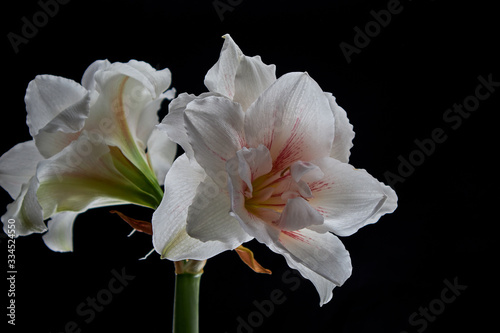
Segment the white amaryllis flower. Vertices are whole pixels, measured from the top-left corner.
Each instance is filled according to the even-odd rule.
[[[354,133],[344,110],[338,106],[333,95],[324,92],[307,73],[289,73],[276,80],[274,66],[264,65],[260,57],[246,57],[227,34],[219,60],[207,74],[205,82],[210,92],[199,96],[183,94],[171,102],[169,113],[159,127],[166,131],[172,140],[180,144],[186,152],[175,161],[165,179],[165,195],[153,218],[153,238],[156,251],[169,260],[195,259],[203,260],[255,238],[266,245],[273,251],[284,256],[289,266],[297,270],[314,284],[320,296],[320,306],[329,301],[334,287],[342,285],[351,273],[350,255],[337,236],[348,236],[367,224],[374,223],[384,214],[394,211],[397,206],[397,196],[392,189],[376,180],[364,170],[356,169],[347,163]]]
[[[175,156],[176,144],[170,141],[165,133],[154,128],[158,121],[157,112],[165,98],[173,98],[174,90],[166,91],[171,81],[171,72],[167,69],[158,71],[146,63],[133,60],[127,63],[113,63],[104,60],[94,62],[84,73],[81,84],[65,78],[49,75],[38,75],[28,86],[25,99],[27,111],[27,124],[33,140],[17,144],[0,158],[0,184],[15,201],[7,206],[7,211],[2,217],[5,231],[10,218],[14,220],[16,236],[46,232],[43,237],[47,246],[55,251],[73,251],[72,233],[74,220],[78,214],[90,208],[131,203],[156,209],[161,200],[163,192],[160,186]],[[50,218],[47,225],[44,221]]]

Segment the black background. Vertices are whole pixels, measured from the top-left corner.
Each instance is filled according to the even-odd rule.
[[[497,154],[497,118],[500,90],[493,93],[457,126],[442,119],[447,110],[475,93],[479,75],[499,83],[498,20],[494,2],[401,0],[402,11],[392,17],[348,63],[339,45],[344,42],[354,45],[355,27],[362,29],[375,18],[369,13],[387,8],[388,1],[268,1],[232,0],[231,11],[224,11],[221,21],[212,1],[125,0],[119,1],[72,1],[60,7],[16,53],[7,37],[9,33],[22,34],[23,16],[30,21],[41,8],[36,0],[3,3],[3,37],[1,152],[30,137],[25,122],[24,94],[28,83],[38,74],[54,74],[78,81],[88,65],[99,58],[113,61],[143,60],[158,68],[170,67],[177,92],[203,93],[205,72],[217,61],[225,32],[229,32],[246,55],[260,55],[266,64],[277,64],[277,76],[292,71],[307,71],[325,91],[332,92],[346,111],[356,133],[350,163],[386,182],[387,171],[399,176],[400,159],[423,157],[415,168],[394,185],[400,201],[396,212],[342,240],[351,254],[354,268],[352,277],[343,286],[334,290],[332,301],[320,308],[317,292],[309,281],[296,278],[283,259],[255,241],[248,244],[262,265],[274,271],[272,276],[253,274],[231,250],[209,260],[201,283],[200,332],[467,332],[497,329],[497,252],[494,242],[498,227]],[[9,332],[63,332],[74,323],[83,332],[170,332],[171,328],[174,273],[172,263],[160,260],[156,252],[142,262],[138,260],[152,249],[150,236],[137,233],[127,239],[131,229],[107,208],[92,210],[78,217],[75,226],[74,253],[52,253],[36,235],[16,239],[16,327],[9,326]],[[116,270],[134,278],[93,317],[77,313],[77,308],[96,295],[103,295]],[[429,140],[434,129],[441,128],[447,140],[436,144],[432,154],[419,154],[415,140]],[[441,301],[443,291],[449,297],[444,280],[468,287],[448,305]],[[153,211],[124,205],[118,209],[136,218],[149,219]],[[256,304],[269,300],[272,293],[282,293],[279,303],[263,315]],[[2,324],[6,321],[8,284],[2,283]],[[7,239],[3,234],[0,242],[4,256],[2,270],[7,271]],[[2,207],[12,201],[6,192],[1,192]],[[428,319],[417,314],[431,305]],[[241,320],[253,325],[243,329]],[[413,314],[418,323],[408,321]]]

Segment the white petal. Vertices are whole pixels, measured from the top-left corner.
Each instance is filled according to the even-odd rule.
[[[204,84],[210,91],[219,93],[231,99],[234,97],[234,78],[236,75],[240,59],[244,55],[229,35],[224,35],[225,39],[218,62],[206,73]]]
[[[265,65],[261,60],[260,56],[256,56],[251,58],[244,56],[241,60],[235,79],[235,92],[233,98],[234,101],[240,103],[242,106],[243,110],[247,110],[254,101],[260,96],[263,91],[269,87],[272,83],[276,81],[275,70],[275,65]]]
[[[240,209],[235,209],[229,213],[238,220],[242,228],[250,237],[255,239],[264,244],[272,244],[279,236],[280,232],[278,228],[269,224],[258,216],[251,213],[246,210]],[[271,210],[267,210],[267,212],[260,212],[260,216],[263,216],[267,213],[274,218],[275,212]]]
[[[29,83],[26,93],[25,99],[27,111],[27,121],[32,137],[36,136],[40,130],[49,125],[46,131],[53,132],[60,128],[64,128],[66,132],[73,132],[78,130],[82,127],[88,111],[88,105],[89,99],[87,90],[77,83],[71,80],[60,77],[49,75],[39,75]],[[53,126],[48,124],[54,122]]]
[[[325,219],[324,227],[340,236],[349,236],[365,225],[376,222],[381,216],[395,210],[397,206],[397,196],[391,188],[379,182],[364,170],[356,169],[350,165],[331,158],[324,158],[313,162],[324,172],[325,177],[318,181],[309,183],[313,196],[308,202],[321,213]]]
[[[97,71],[94,76],[97,85],[96,89],[102,93],[102,86],[106,84],[107,81],[111,80],[117,76],[124,76],[132,78],[137,81],[138,81],[146,88],[153,99],[157,98],[162,93],[170,87],[171,79],[171,74],[169,69],[157,70],[147,63],[134,60],[132,60],[127,63],[123,63],[115,62],[101,70]]]
[[[297,161],[291,165],[290,170],[292,177],[296,183],[301,180],[305,180],[303,181],[309,182],[321,179],[324,175],[320,168],[312,163],[308,162]]]
[[[192,150],[185,127],[184,118],[184,112],[188,103],[199,97],[192,94],[182,93],[170,102],[168,106],[169,111],[167,115],[156,128],[163,131],[170,137],[168,138],[180,145],[188,156],[192,158],[193,154]]]
[[[169,127],[171,127],[172,135],[172,139],[177,138],[175,130],[181,130],[184,126],[184,122],[183,118],[186,107],[190,102],[198,98],[202,98],[207,97],[202,95],[198,96],[191,94],[181,93],[169,103],[168,108],[168,112],[167,116],[163,119],[158,127],[167,132],[171,132],[170,131]],[[185,140],[187,141],[187,135]]]
[[[288,231],[293,231],[308,227],[314,225],[320,225],[324,222],[324,218],[318,211],[311,207],[307,201],[301,197],[296,197],[288,200],[284,209],[277,223],[277,225],[280,229]]]
[[[256,148],[249,148],[244,147],[237,152],[237,158],[231,159],[226,165],[226,170],[230,173],[238,174],[241,179],[245,182],[248,187],[250,194],[253,190],[252,182],[259,177],[268,173],[272,170],[272,161],[269,150],[263,145],[260,145]]]
[[[394,190],[390,187],[381,182],[379,182],[380,187],[382,190],[386,198],[387,199],[383,202],[375,209],[376,211],[365,223],[368,224],[376,223],[382,215],[393,213],[397,207],[398,198]]]
[[[146,142],[140,141],[137,136],[141,124],[141,117],[147,105],[154,100],[148,90],[141,82],[123,75],[110,76],[107,81],[103,81],[99,83],[101,92],[91,109],[85,128],[90,133],[91,133],[103,143],[112,146],[116,146],[120,148],[128,159],[133,162],[133,164],[147,174],[149,168],[144,150]],[[149,122],[149,128],[143,130],[147,132],[153,130],[154,125]]]
[[[226,189],[221,189],[212,181],[210,177],[206,177],[197,187],[196,194],[188,211],[187,222],[187,231],[190,236],[198,239],[204,242],[217,240],[226,244],[227,249],[233,249],[253,238],[243,231],[238,220],[230,215],[231,205],[230,199]]]
[[[121,164],[125,159],[119,150],[115,147],[108,148],[105,144],[91,141],[84,133],[61,152],[48,159],[38,163],[37,176],[40,184],[37,195],[44,212],[44,218],[48,218],[59,212],[66,211],[80,212],[92,207],[98,207],[117,204],[133,203],[150,207],[156,207],[160,200],[156,198],[150,184],[133,169],[125,169],[131,165],[129,161],[123,168]],[[120,166],[120,171],[116,168]]]
[[[137,121],[137,125],[135,127],[135,139],[136,137],[138,147],[142,150],[146,149],[147,142],[153,131],[159,123],[158,112],[164,99],[162,98],[158,98],[147,103],[144,107]]]
[[[34,140],[37,148],[40,154],[45,158],[49,158],[53,156],[61,151],[80,136],[81,132],[73,133],[67,133],[60,131],[50,133],[42,130],[35,136]]]
[[[170,87],[171,81],[171,73],[169,69],[165,68],[161,70],[157,70],[147,63],[141,61],[131,60],[126,64],[140,71],[147,81],[153,86],[154,90],[154,97],[157,98]]]
[[[84,126],[90,110],[91,97],[89,92],[74,81],[55,76],[45,75],[38,76],[29,84],[26,95],[26,102],[28,114],[28,124],[39,152],[46,158],[54,155],[60,151],[76,138]]]
[[[33,176],[28,183],[24,184],[23,185],[19,194],[15,201],[8,205],[7,206],[7,212],[0,218],[4,224],[4,230],[7,235],[9,218],[15,220],[15,236],[21,236],[33,233],[41,233],[47,230],[43,217],[42,208],[37,199],[37,192],[39,185],[37,178]]]
[[[289,232],[285,231],[280,234],[279,242],[270,247],[274,251],[285,255],[290,266],[290,262],[294,263],[292,267],[298,269],[304,277],[310,278],[314,273],[337,286],[341,286],[350,276],[352,271],[352,267],[349,253],[339,239],[331,233],[319,233],[306,229]],[[312,280],[318,289],[322,302],[326,301],[331,297],[325,287],[324,280],[316,278]]]
[[[30,179],[35,174],[37,163],[45,158],[37,151],[34,141],[27,141],[16,145],[0,157],[0,186],[4,188],[14,200],[20,194],[22,185],[28,183]]]
[[[186,107],[189,103],[196,99],[202,99],[209,96],[221,96],[213,93],[205,93],[198,96],[192,95],[193,94],[182,93],[170,102],[168,107],[169,111],[167,115],[157,127],[159,129],[167,133],[170,139],[181,146],[189,158],[193,158],[193,152],[186,130],[184,115]]]
[[[150,162],[155,173],[157,179],[160,185],[163,185],[164,180],[166,174],[170,168],[175,158],[177,150],[177,144],[171,141],[168,137],[166,133],[156,128],[155,128],[151,134],[148,141],[147,145],[148,155]]]
[[[169,89],[162,94],[165,98],[169,100],[173,100],[176,96],[177,92],[176,88],[173,87]]]
[[[337,159],[342,162],[347,163],[349,159],[350,154],[350,150],[353,146],[352,142],[355,134],[353,130],[353,126],[349,122],[345,110],[337,104],[335,98],[329,93],[325,93],[329,101],[335,120],[335,135],[331,151],[330,156]]]
[[[86,126],[87,131],[98,133],[108,145],[118,146],[131,161],[146,174],[148,168],[144,151],[147,140],[157,122],[156,112],[160,105],[159,99],[164,99],[162,92],[167,89],[170,83],[170,73],[168,69],[157,71],[148,64],[132,60],[128,64],[114,63],[104,69],[95,72],[94,77],[99,95],[92,107]]]
[[[136,137],[138,146],[142,149],[144,149],[149,139],[153,132],[156,128],[158,124],[158,112],[161,108],[163,101],[170,98],[171,96],[170,94],[164,93],[157,98],[147,103],[144,107],[138,119],[135,131],[135,137]],[[162,182],[164,179],[164,175],[161,180]]]
[[[62,212],[53,216],[47,223],[48,227],[48,232],[42,236],[44,242],[52,251],[61,252],[73,252],[73,226],[76,216],[80,213],[76,212]]]
[[[84,127],[90,108],[90,96],[87,92],[82,98],[82,99],[73,104],[62,111],[43,127],[38,134],[43,131],[49,133],[59,132],[70,133],[75,133],[79,131]],[[35,136],[35,142],[38,135]]]
[[[318,84],[305,73],[290,73],[281,77],[262,94],[259,98],[247,111],[245,115],[245,134],[248,145],[253,148],[263,143],[270,151],[274,162],[273,169],[279,171],[289,166],[296,161],[309,161],[313,159],[329,155],[334,135],[334,119],[327,99]]]
[[[241,104],[244,111],[258,98],[260,94],[276,80],[274,65],[265,65],[259,56],[251,57],[246,57],[228,34],[222,37],[225,39],[218,62],[207,72],[205,79],[205,86],[212,92],[219,93]]]
[[[333,290],[336,286],[335,284],[327,279],[316,273],[312,270],[308,268],[304,265],[294,260],[289,253],[281,251],[283,256],[284,256],[289,267],[298,270],[303,277],[311,281],[317,290],[320,298],[320,307],[327,303],[332,299],[333,294]],[[280,251],[276,249],[275,252],[280,254]]]
[[[94,76],[97,71],[107,69],[111,64],[108,60],[98,60],[94,62],[93,62],[85,71],[81,81],[83,88],[84,86],[87,90],[91,91],[95,89],[95,84],[96,84]]]
[[[86,94],[80,101],[69,107],[60,113],[44,127],[34,137],[35,143],[40,153],[46,158],[48,158],[56,154],[73,141],[77,139],[87,119],[90,109],[90,95]]]
[[[165,179],[165,193],[161,203],[154,213],[152,221],[153,229],[153,242],[155,250],[164,258],[175,261],[187,259],[204,260],[216,255],[228,249],[224,243],[216,241],[201,242],[200,240],[190,237],[186,231],[186,222],[188,214],[188,210],[191,205],[196,193],[199,184],[205,179],[206,175],[201,167],[189,161],[185,153],[175,160]]]
[[[243,127],[243,122],[244,114],[240,105],[224,97],[209,96],[203,99],[197,99],[189,103],[184,114],[185,122],[190,144],[193,149],[194,157],[199,165],[203,167],[206,173],[221,187],[226,187],[226,172],[225,167],[226,161],[235,156],[236,152],[244,146]]]

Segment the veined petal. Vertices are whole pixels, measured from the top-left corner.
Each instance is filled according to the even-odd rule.
[[[86,130],[92,130],[97,131],[101,134],[108,144],[118,146],[126,146],[135,142],[137,126],[146,105],[154,99],[146,88],[138,81],[124,75],[115,75],[106,81],[100,83],[100,94],[92,108],[86,126]]]
[[[76,216],[80,213],[76,212],[61,212],[51,217],[47,224],[48,226],[48,232],[43,235],[42,238],[47,247],[56,252],[73,252],[73,226]]]
[[[88,92],[82,99],[71,106],[62,111],[45,126],[34,136],[34,140],[39,151],[46,159],[56,154],[68,145],[79,136],[80,132],[83,128],[87,119],[90,109],[91,98]]]
[[[240,60],[243,56],[242,52],[229,35],[222,36],[225,40],[220,55],[219,59],[215,65],[206,73],[204,84],[212,92],[216,92],[231,99],[234,97],[234,81]]]
[[[100,88],[101,92],[95,103],[92,107],[85,128],[89,134],[97,138],[93,141],[99,141],[106,145],[118,147],[128,159],[148,177],[151,183],[156,183],[158,182],[147,161],[145,150],[145,142],[140,141],[137,137],[138,129],[140,125],[141,116],[145,110],[147,105],[152,101],[152,97],[147,89],[138,81],[130,77],[122,75],[116,75],[109,78],[109,80],[100,83]],[[152,132],[154,125],[149,124]]]
[[[246,184],[250,193],[253,191],[252,182],[259,177],[269,173],[272,169],[272,161],[269,150],[264,145],[260,145],[256,148],[249,148],[244,147],[236,153],[237,157],[229,161],[226,165],[226,170],[232,174],[238,174],[239,176]]]
[[[86,93],[81,99],[72,105],[68,107],[62,111],[50,121],[44,127],[40,129],[39,134],[43,131],[49,133],[61,132],[66,133],[75,133],[79,131],[84,127],[90,108],[90,94]],[[35,141],[38,135],[34,135]]]
[[[225,244],[227,248],[231,250],[252,239],[241,227],[237,219],[230,215],[231,205],[230,199],[226,188],[222,189],[214,183],[210,177],[206,177],[197,187],[196,194],[188,211],[187,222],[187,231],[190,236],[198,239],[204,242],[216,240]]]
[[[295,182],[299,182],[301,180],[308,182],[315,181],[321,179],[324,175],[320,168],[312,163],[308,162],[297,161],[290,166],[290,170],[292,177]]]
[[[263,144],[270,150],[274,162],[273,166],[274,170],[279,171],[296,161],[309,161],[313,159],[329,155],[334,137],[334,120],[328,100],[319,86],[307,73],[290,73],[282,76],[261,95],[245,114],[245,134],[248,146],[253,147]]]
[[[107,60],[98,60],[94,62],[93,62],[85,71],[81,81],[82,86],[88,90],[91,91],[95,90],[96,81],[95,80],[95,73],[101,70],[104,70],[110,66],[112,64]]]
[[[152,221],[153,229],[153,242],[155,250],[164,258],[175,261],[188,259],[199,260],[205,260],[222,252],[228,249],[225,243],[215,241],[211,241],[203,242],[197,239],[190,237],[186,231],[188,211],[195,197],[198,186],[206,177],[206,175],[201,167],[194,162],[189,160],[185,153],[175,160],[165,179],[165,193],[161,203],[154,213]]]
[[[94,78],[97,84],[96,89],[102,93],[102,88],[106,83],[107,81],[111,80],[117,76],[124,76],[132,78],[135,80],[140,82],[148,91],[151,96],[155,99],[169,87],[171,82],[171,73],[169,69],[157,70],[147,63],[134,60],[132,60],[127,63],[116,62],[104,67],[103,70],[95,71]]]
[[[335,119],[335,135],[331,151],[330,156],[342,162],[347,163],[349,159],[350,154],[350,150],[354,144],[352,142],[355,135],[353,130],[353,126],[349,122],[345,110],[336,103],[336,99],[333,95],[329,93],[325,93],[328,99],[332,111]]]
[[[243,110],[247,110],[250,106],[260,95],[263,91],[269,87],[272,83],[276,81],[275,70],[275,65],[265,65],[261,60],[260,56],[250,57],[245,56],[241,59],[235,79],[235,92],[233,98],[234,101],[240,103],[242,106]]]
[[[60,77],[49,75],[39,75],[29,83],[26,93],[25,99],[27,112],[27,123],[30,130],[30,134],[35,138],[39,131],[48,126],[45,130],[49,132],[53,132],[61,128],[66,132],[75,132],[82,128],[88,111],[88,94],[87,90],[77,83],[71,80]]]
[[[80,137],[59,153],[50,158],[38,164],[37,175],[40,186],[37,191],[38,200],[43,208],[44,218],[48,218],[59,212],[66,211],[80,212],[92,207],[97,207],[120,204],[133,203],[150,207],[156,207],[160,200],[140,171],[133,169],[133,165],[126,159],[116,147],[109,148],[105,144],[91,141],[83,132]]]
[[[323,216],[316,210],[310,206],[308,202],[301,197],[288,199],[285,207],[282,212],[278,221],[277,222],[277,226],[281,229],[287,231],[293,231],[309,227],[313,225],[319,225],[323,224],[324,220]]]
[[[365,225],[376,222],[382,215],[393,212],[397,206],[397,196],[391,188],[379,182],[364,170],[356,169],[350,165],[329,157],[313,161],[324,172],[325,177],[318,181],[309,183],[313,196],[309,201],[310,205],[317,209],[325,218],[324,228],[340,236],[349,236]]]
[[[333,294],[333,290],[336,286],[334,283],[318,274],[304,265],[294,260],[290,254],[281,250],[279,250],[274,246],[269,247],[275,252],[283,255],[284,256],[289,267],[298,270],[303,277],[311,281],[317,290],[320,298],[320,307],[327,303],[332,299]]]
[[[47,75],[39,75],[28,86],[25,99],[28,113],[27,122],[39,152],[46,158],[53,156],[78,137],[79,133],[84,126],[90,110],[91,97],[89,92],[77,83],[71,80],[55,76]]]
[[[133,77],[142,81],[145,86],[149,87],[149,84],[151,84],[153,88],[154,93],[153,94],[154,98],[157,98],[170,87],[171,83],[171,71],[167,68],[157,70],[147,63],[141,61],[131,60],[126,64],[138,70],[145,79]]]
[[[28,183],[30,179],[35,173],[38,162],[44,159],[36,147],[34,141],[27,141],[16,145],[0,157],[0,186],[4,188],[10,195],[14,199],[18,197],[24,184]]]
[[[235,156],[236,152],[244,146],[243,127],[244,114],[240,105],[224,97],[209,96],[203,99],[197,99],[189,103],[184,114],[185,122],[190,144],[193,149],[194,157],[199,165],[203,167],[206,173],[221,187],[226,187],[226,172],[225,167],[226,161]]]
[[[166,174],[170,168],[175,158],[177,150],[177,144],[170,140],[165,132],[155,128],[151,134],[148,141],[147,146],[147,154],[152,167],[158,180],[159,185],[163,185]]]
[[[170,72],[167,68],[158,72],[148,64],[133,60],[128,63],[114,63],[101,70],[96,71],[93,76],[96,82],[96,90],[100,93],[92,107],[86,126],[86,130],[98,133],[108,145],[120,147],[127,158],[146,174],[149,174],[144,150],[148,138],[157,122],[156,112],[161,104],[156,100],[165,98],[160,94],[167,89],[170,84]]]
[[[139,117],[137,120],[137,123],[135,127],[135,131],[134,135],[137,141],[137,145],[139,149],[144,150],[151,135],[153,131],[159,123],[158,112],[164,99],[162,98],[158,98],[151,101],[146,104]]]
[[[169,110],[167,115],[156,128],[166,132],[170,139],[181,146],[189,158],[193,158],[193,151],[186,131],[184,117],[184,111],[189,103],[196,99],[202,99],[209,96],[214,96],[219,94],[207,93],[201,94],[199,97],[191,94],[182,93],[170,102],[168,106]]]
[[[157,98],[147,103],[141,113],[138,119],[135,130],[135,136],[137,140],[137,144],[140,149],[144,149],[151,138],[153,132],[157,131],[157,125],[159,125],[158,111],[161,109],[161,105],[165,99],[172,99],[175,94],[175,90],[174,88],[162,94]],[[167,134],[165,133],[159,137],[159,133],[155,133],[154,140],[160,137],[168,139]],[[160,179],[163,183],[165,175]],[[170,145],[175,144],[168,140]],[[167,144],[167,141],[163,142]]]
[[[276,80],[274,65],[265,65],[259,56],[251,57],[245,56],[230,36],[231,35],[227,34],[222,37],[225,39],[218,62],[208,71],[205,77],[205,85],[211,92],[215,92],[227,97],[241,104],[243,110],[247,110],[250,105],[259,97],[262,92]]]
[[[13,218],[15,226],[15,236],[21,236],[28,235],[32,233],[41,233],[47,230],[43,217],[42,208],[37,199],[37,191],[39,187],[39,183],[36,176],[32,176],[28,183],[24,184],[23,185],[20,192],[15,201],[8,205],[7,206],[7,212],[0,218],[4,224],[4,232],[8,235],[8,220]]]
[[[53,156],[58,153],[66,147],[72,142],[78,138],[81,132],[67,133],[60,131],[50,133],[42,130],[35,136],[34,140],[37,148],[40,154],[45,158],[49,158]]]
[[[328,281],[337,286],[341,286],[350,276],[352,271],[352,267],[349,253],[345,248],[341,241],[334,235],[330,233],[318,233],[314,231],[306,229],[295,231],[284,231],[280,234],[279,241],[270,248],[276,252],[284,255],[289,265],[298,270],[305,277],[311,279],[315,285],[321,298],[321,304],[328,301],[331,297],[331,289],[332,285],[326,282]]]

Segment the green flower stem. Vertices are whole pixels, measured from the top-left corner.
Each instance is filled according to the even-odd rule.
[[[199,329],[198,320],[199,322],[199,294],[200,282],[203,271],[203,267],[206,261],[185,260],[184,261],[175,262],[176,271],[174,300],[173,333],[198,333]]]

